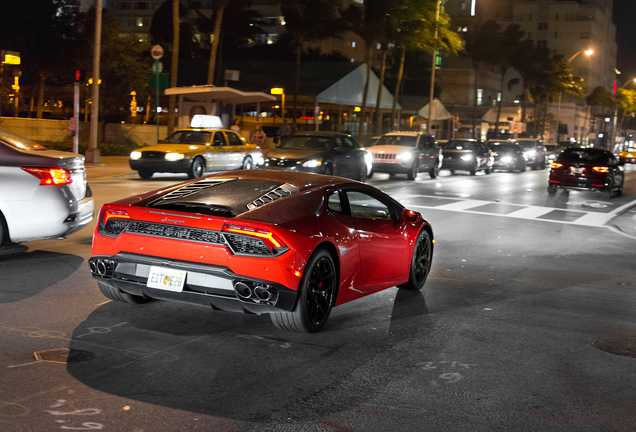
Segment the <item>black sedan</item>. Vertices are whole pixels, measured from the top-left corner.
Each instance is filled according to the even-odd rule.
[[[348,134],[331,132],[317,132],[301,132],[290,137],[273,149],[266,151],[263,157],[265,169],[307,172],[350,178],[364,182],[371,169],[372,155]]]
[[[457,170],[462,170],[469,171],[470,175],[474,175],[479,171],[484,171],[486,175],[491,173],[493,163],[491,151],[483,142],[471,139],[452,139],[442,145],[443,157],[442,169],[449,169],[452,175]]]
[[[524,156],[524,148],[518,144],[508,141],[494,141],[490,140],[487,144],[490,149],[491,150],[494,162],[492,170],[505,170],[511,172],[517,171],[522,172],[526,171],[526,160]]]

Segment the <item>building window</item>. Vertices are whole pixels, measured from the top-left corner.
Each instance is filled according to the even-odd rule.
[[[464,11],[466,10],[466,4],[467,3],[463,2],[461,4],[461,10]]]
[[[477,104],[480,105],[482,104],[483,100],[483,94],[484,90],[482,89],[477,89]]]
[[[148,2],[137,2],[135,5],[135,9],[138,10],[149,10],[149,6]]]
[[[538,23],[538,29],[541,30],[547,30],[548,28],[548,23]]]
[[[131,3],[127,2],[119,2],[118,4],[117,2],[116,8],[122,10],[130,10],[131,8]]]

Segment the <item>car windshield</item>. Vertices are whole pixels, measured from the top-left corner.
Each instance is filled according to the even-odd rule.
[[[4,143],[9,146],[19,150],[48,150],[47,148],[35,142],[25,138],[19,136],[5,130],[0,130],[0,141]]]
[[[211,132],[205,131],[177,131],[161,141],[161,143],[168,144],[205,144],[209,143],[211,136]]]
[[[469,141],[455,140],[451,140],[443,144],[442,149],[451,150],[473,150],[475,145],[475,142]]]
[[[488,143],[488,146],[491,150],[496,151],[513,151],[520,150],[520,148],[518,145],[510,143]]]
[[[536,144],[536,142],[534,141],[519,141],[518,144],[520,145],[525,149],[531,149],[535,148]]]
[[[328,137],[310,136],[292,136],[282,143],[279,148],[286,149],[311,150],[330,150],[332,140]]]
[[[554,151],[558,150],[558,146],[553,144],[546,144],[544,146],[547,152],[548,151]]]
[[[605,151],[600,149],[565,149],[558,158],[558,161],[580,162],[584,162],[607,163],[607,155]]]
[[[390,145],[396,145],[408,147],[415,147],[417,142],[417,137],[412,135],[384,135],[376,142],[375,146]]]

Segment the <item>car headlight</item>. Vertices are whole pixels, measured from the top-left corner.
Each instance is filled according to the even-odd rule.
[[[308,168],[314,168],[319,166],[322,164],[322,160],[320,159],[311,159],[302,163],[302,166]]]
[[[548,154],[548,159],[551,160],[555,160],[556,158],[556,154],[550,154],[549,156]]]
[[[527,159],[530,158],[535,157],[536,153],[536,151],[534,150],[530,150],[524,153],[524,157]]]
[[[402,153],[398,153],[396,156],[397,159],[404,161],[408,161],[412,159],[413,155],[413,154],[409,152],[406,152]]]
[[[365,162],[367,166],[370,169],[372,167],[373,161],[373,154],[367,151],[365,154]]]
[[[465,161],[469,161],[473,159],[473,156],[471,155],[465,155],[461,156],[461,159]]]
[[[512,161],[512,157],[508,156],[505,156],[501,157],[501,162],[504,163],[508,163]]]
[[[168,153],[165,155],[165,159],[169,161],[174,161],[181,160],[185,158],[185,155],[181,153]]]
[[[135,160],[137,160],[141,158],[142,157],[142,153],[138,151],[133,151],[130,155],[130,159]]]

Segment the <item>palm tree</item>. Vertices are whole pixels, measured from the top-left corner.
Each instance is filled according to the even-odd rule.
[[[497,118],[497,124],[500,118],[504,96],[505,86],[505,76],[507,71],[513,67],[514,59],[519,56],[523,56],[531,46],[531,42],[527,39],[523,40],[525,32],[521,31],[519,24],[511,24],[502,32],[498,41],[499,46],[498,51],[499,57],[497,62],[501,76],[500,87],[500,97],[498,103]]]
[[[296,75],[293,98],[292,121],[292,128],[295,128],[297,117],[297,105],[300,83],[301,57],[303,43],[320,40],[335,36],[344,30],[344,24],[338,13],[338,0],[281,0],[281,11],[285,18],[286,24],[286,35],[291,39],[295,54],[296,68]]]
[[[180,35],[179,28],[179,0],[173,0],[172,3],[172,19],[173,25],[172,29],[173,31],[171,72],[170,86],[174,88],[177,87],[178,61],[179,55],[179,39]],[[168,124],[167,131],[169,136],[174,130],[174,117],[176,105],[176,95],[170,95],[169,98]]]
[[[207,79],[207,84],[214,84],[214,76],[216,65],[216,57],[220,38],[224,12],[229,0],[216,0],[214,12],[215,16],[215,21],[214,30],[210,55]]]

